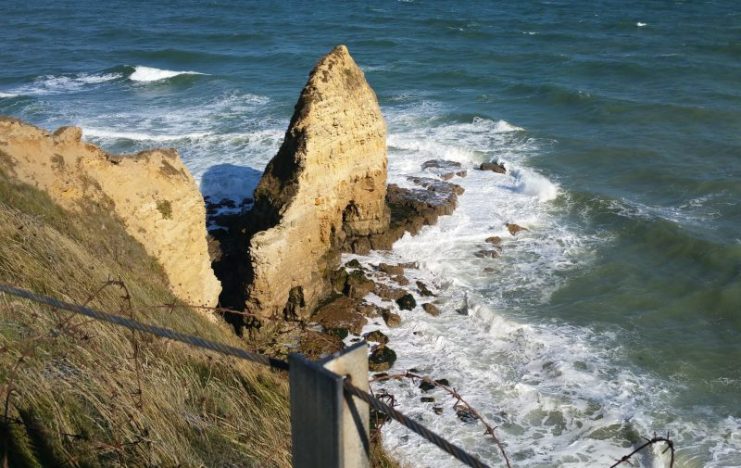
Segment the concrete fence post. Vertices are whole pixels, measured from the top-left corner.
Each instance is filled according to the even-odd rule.
[[[356,387],[369,391],[367,343],[362,342],[320,361],[311,361],[298,354],[291,354],[289,358],[293,466],[297,468],[366,468],[370,467],[369,406],[355,397],[345,395],[343,389],[344,376],[349,376]]]

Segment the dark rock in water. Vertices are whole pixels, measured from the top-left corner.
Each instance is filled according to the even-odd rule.
[[[395,362],[397,357],[395,352],[391,348],[381,345],[372,352],[369,357],[369,370],[374,372],[385,371],[391,368]]]
[[[430,315],[435,316],[439,316],[440,312],[439,308],[435,305],[431,303],[426,303],[421,305],[424,311]]]
[[[409,371],[407,372],[414,373],[419,373],[419,370],[415,368],[411,368],[407,370]]]
[[[360,270],[354,270],[348,274],[343,293],[349,297],[360,299],[364,297],[375,289],[375,283],[366,277],[364,273]]]
[[[437,387],[434,383],[426,379],[420,383],[420,384],[418,388],[422,390],[423,392],[427,392],[432,390]]]
[[[364,302],[360,302],[355,304],[355,310],[362,315],[370,318],[377,317],[382,314],[383,311],[386,310],[375,305]]]
[[[375,236],[371,238],[375,249],[390,249],[393,243],[403,236],[406,231],[414,235],[424,226],[435,224],[439,216],[452,214],[457,204],[457,195],[450,184],[432,179],[440,185],[437,190],[429,189],[405,189],[393,184],[388,185],[386,200],[391,212],[391,223],[388,231],[381,236]]]
[[[407,293],[403,289],[395,288],[379,282],[375,284],[375,288],[374,290],[375,294],[385,300],[392,301],[396,301]]]
[[[351,268],[362,268],[362,266],[360,262],[356,259],[352,259],[345,264],[346,267]]]
[[[411,294],[407,294],[396,300],[396,302],[401,310],[413,310],[416,306],[416,301]]]
[[[416,281],[416,284],[418,288],[421,295],[424,296],[434,296],[434,293],[430,290],[428,288],[422,281]]]
[[[450,385],[448,380],[444,378],[442,379],[436,379],[435,382],[436,383],[440,385],[448,386]]]
[[[475,422],[478,418],[466,405],[460,404],[456,404],[454,407],[455,411],[458,418],[465,423],[470,423]]]
[[[406,269],[419,269],[419,265],[418,262],[410,262],[406,263],[402,263],[398,265],[401,266]]]
[[[396,283],[402,286],[405,286],[409,284],[409,279],[402,275],[397,275],[393,278]]]
[[[316,360],[342,350],[344,346],[341,338],[337,336],[308,330],[302,332],[299,341],[299,351],[309,359]]]
[[[418,336],[423,336],[423,332],[419,331],[415,331],[414,330],[413,335]]]
[[[462,167],[461,163],[454,161],[437,159],[435,160],[431,160],[425,161],[422,165],[422,169],[458,169]]]
[[[421,397],[420,400],[423,403],[431,403],[435,401],[435,398],[433,397]]]
[[[468,315],[469,313],[469,309],[468,298],[467,293],[465,293],[464,298],[462,305],[458,308],[456,310],[457,313],[461,315]]]
[[[396,328],[400,326],[401,322],[401,317],[397,314],[387,310],[382,311],[382,316],[386,324],[390,328]]]
[[[479,166],[479,170],[488,171],[492,171],[497,173],[506,174],[506,169],[504,165],[499,163],[488,162],[484,162]]]
[[[449,180],[455,176],[466,177],[467,171],[463,169],[461,164],[455,161],[443,160],[428,160],[421,165],[423,169],[436,175],[444,180]]]
[[[513,235],[513,236],[522,231],[528,231],[528,229],[521,226],[517,224],[511,223],[507,223],[506,226],[511,235]]]
[[[443,412],[443,408],[440,406],[433,406],[433,411],[434,411],[436,415],[441,415]]]
[[[476,252],[473,255],[479,258],[496,258],[500,256],[500,254],[498,250],[480,250]]]
[[[500,245],[502,241],[501,237],[497,236],[492,236],[485,239],[485,242],[495,245]]]
[[[415,184],[432,191],[443,194],[445,193],[452,192],[458,195],[462,195],[465,190],[462,186],[455,184],[438,180],[431,178],[410,176],[406,178]]]
[[[482,270],[485,272],[490,273],[496,271],[496,269],[491,267],[487,267]]]
[[[320,307],[312,318],[312,320],[320,324],[327,330],[331,331],[333,330],[344,329],[354,334],[359,335],[366,321],[365,317],[356,310],[356,303],[349,298],[345,297],[339,297]]]
[[[399,265],[393,265],[384,263],[380,263],[377,267],[377,270],[387,274],[388,276],[403,275],[404,273],[404,268]]]
[[[365,334],[364,337],[367,341],[371,341],[386,345],[389,341],[389,338],[383,333],[379,330],[376,330]]]

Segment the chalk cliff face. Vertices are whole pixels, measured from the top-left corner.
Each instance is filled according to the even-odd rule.
[[[173,293],[182,300],[195,305],[216,306],[221,287],[211,268],[207,247],[204,203],[196,183],[173,149],[144,151],[135,155],[118,156],[109,154],[95,146],[81,141],[82,131],[75,127],[62,127],[52,134],[14,119],[0,117],[0,165],[8,175],[45,191],[60,205],[71,210],[84,203],[95,202],[110,209],[124,222],[127,232],[143,244],[148,253],[159,261],[170,281]]]
[[[355,245],[370,245],[369,238],[388,230],[389,212],[385,202],[387,165],[386,128],[375,94],[345,46],[338,46],[320,60],[311,73],[298,101],[283,143],[278,153],[268,165],[255,193],[255,204],[246,228],[253,233],[249,242],[250,274],[246,286],[246,309],[263,316],[305,317],[329,291],[328,271],[336,267],[340,248]]]

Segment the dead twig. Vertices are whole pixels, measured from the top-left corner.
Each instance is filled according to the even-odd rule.
[[[663,442],[667,444],[667,448],[661,453],[666,453],[666,451],[670,451],[670,459],[669,468],[673,468],[675,453],[674,442],[669,437],[668,433],[666,437],[662,437],[654,435],[654,437],[650,439],[646,439],[645,443],[638,447],[630,453],[624,456],[611,466],[609,468],[614,468],[624,463],[630,464],[630,458],[647,447],[657,443]]]
[[[392,380],[399,380],[410,379],[414,384],[417,381],[423,381],[434,386],[442,389],[455,399],[454,408],[459,411],[465,411],[476,419],[480,421],[485,428],[485,434],[489,435],[497,446],[504,460],[507,467],[511,468],[510,462],[503,445],[495,433],[495,427],[488,423],[475,408],[472,407],[460,394],[456,389],[427,377],[411,372],[406,372],[397,374],[379,374],[370,380],[371,383]]]

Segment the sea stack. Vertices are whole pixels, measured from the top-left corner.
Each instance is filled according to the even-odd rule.
[[[134,155],[112,155],[93,145],[81,141],[82,131],[76,127],[62,127],[52,134],[16,119],[0,117],[0,167],[7,176],[45,191],[53,201],[68,210],[77,210],[81,204],[93,205],[118,217],[129,234],[143,245],[146,251],[159,262],[170,282],[170,288],[176,297],[189,304],[209,306],[216,306],[221,287],[211,268],[207,245],[204,202],[197,185],[175,150],[167,149],[144,151]],[[126,262],[126,252],[120,252],[122,264]],[[105,237],[103,230],[99,235]]]
[[[374,236],[388,230],[390,215],[385,201],[387,172],[386,126],[375,94],[345,46],[340,45],[321,59],[312,71],[297,103],[281,149],[268,165],[255,193],[255,204],[246,225],[249,238],[249,270],[245,284],[246,310],[262,317],[306,318],[330,291],[329,273],[338,266],[340,249],[367,251]]]

